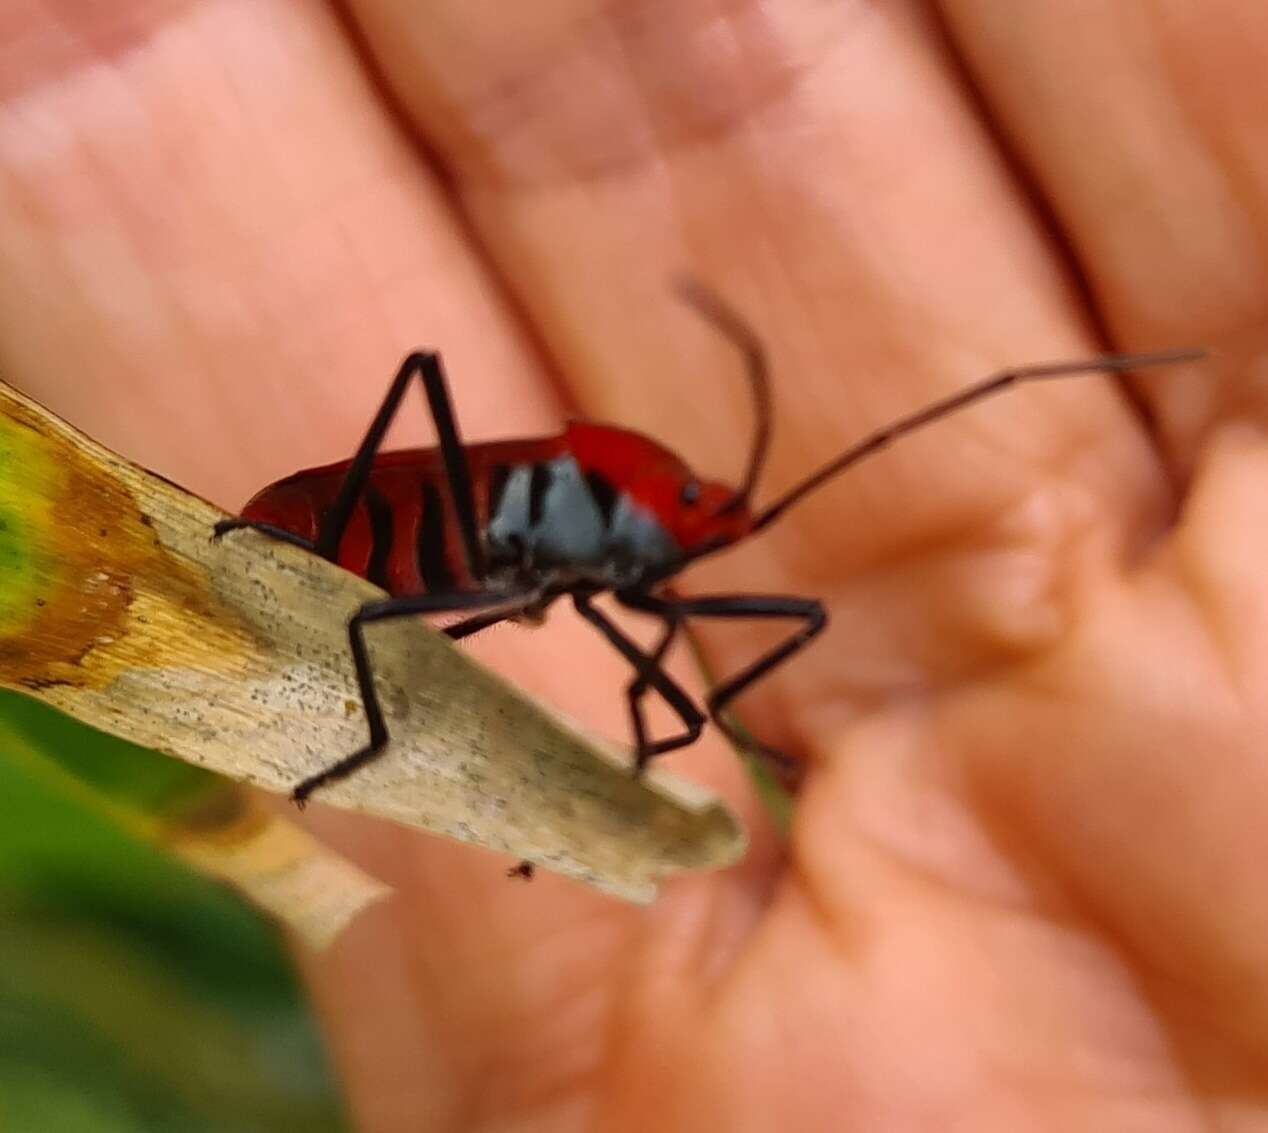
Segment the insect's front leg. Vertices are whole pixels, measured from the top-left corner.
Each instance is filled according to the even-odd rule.
[[[636,739],[637,766],[641,769],[650,758],[691,744],[699,737],[704,721],[692,702],[691,707],[695,714],[691,717],[686,731],[679,736],[653,743],[648,743],[643,707],[646,697],[653,687],[653,679],[658,675],[664,675],[663,660],[681,627],[681,622],[677,617],[666,615],[662,617],[662,635],[650,654],[636,667],[636,675],[626,690],[632,726]]]
[[[650,759],[656,756],[694,743],[701,734],[706,718],[689,696],[661,666],[661,660],[673,637],[675,629],[667,624],[665,635],[652,654],[647,654],[633,642],[583,595],[574,595],[574,604],[581,615],[601,632],[605,638],[635,669],[636,676],[627,689],[627,693],[635,739],[635,773],[640,774]],[[649,689],[655,690],[681,720],[684,731],[670,738],[653,741],[648,738],[642,712],[642,702]]]
[[[617,594],[618,600],[629,607],[660,616],[680,619],[694,617],[740,620],[797,619],[803,625],[793,634],[713,689],[705,700],[710,718],[733,743],[772,764],[784,777],[795,776],[800,766],[778,749],[755,740],[727,720],[722,713],[736,697],[774,669],[794,656],[826,628],[827,614],[820,600],[790,596],[733,594],[694,598],[663,598],[639,591],[624,591]]]

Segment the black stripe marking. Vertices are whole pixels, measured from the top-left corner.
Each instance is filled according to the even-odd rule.
[[[529,527],[538,527],[544,513],[545,496],[553,478],[550,467],[543,462],[533,464],[530,482],[529,503]]]
[[[609,479],[600,472],[592,470],[585,475],[590,492],[599,511],[604,527],[610,527],[613,514],[619,495],[615,487]]]
[[[328,506],[321,509],[317,517],[316,536],[315,542],[320,541],[322,531],[325,530],[331,510]],[[342,539],[341,537],[340,546],[335,548],[332,556],[327,560],[337,564],[340,562],[340,552],[342,545]]]
[[[416,550],[418,570],[426,592],[436,593],[455,589],[455,577],[448,560],[446,541],[447,534],[444,499],[439,488],[430,481],[424,480],[422,484],[421,515],[419,524]]]
[[[512,466],[505,463],[500,463],[493,466],[490,472],[489,487],[487,506],[487,522],[491,522],[497,515],[506,486],[512,472]]]
[[[391,505],[381,492],[372,487],[367,487],[364,496],[372,537],[372,552],[366,576],[369,581],[384,589],[388,589],[387,568],[394,541],[394,519]]]

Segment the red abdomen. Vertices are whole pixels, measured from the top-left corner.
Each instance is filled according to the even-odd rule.
[[[439,450],[430,447],[380,454],[375,460],[367,486],[352,515],[334,561],[395,595],[476,589],[479,583],[470,576]],[[241,512],[245,519],[272,524],[316,543],[323,517],[334,501],[350,464],[349,460],[296,473],[261,490]],[[466,446],[479,529],[485,531],[503,484],[515,466],[552,460],[565,450],[563,436],[522,441],[493,442]]]

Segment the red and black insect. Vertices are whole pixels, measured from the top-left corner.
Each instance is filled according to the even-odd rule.
[[[553,437],[463,445],[452,410],[439,355],[415,352],[404,361],[353,460],[297,473],[264,489],[249,502],[240,517],[217,524],[216,535],[247,526],[296,544],[377,583],[392,596],[365,604],[348,622],[349,641],[369,730],[369,744],[297,784],[291,797],[301,804],[317,789],[354,772],[380,755],[390,738],[374,685],[364,626],[402,616],[466,611],[471,615],[444,630],[455,641],[506,620],[537,620],[563,596],[629,661],[635,677],[627,692],[635,743],[635,766],[695,741],[709,718],[732,740],[753,751],[721,713],[735,697],[807,645],[827,624],[825,608],[817,598],[745,594],[678,597],[664,585],[689,564],[765,529],[808,494],[896,439],[1015,384],[1081,373],[1108,372],[1194,360],[1203,352],[1185,350],[1026,366],[994,375],[868,435],[763,508],[753,509],[753,498],[768,450],[771,412],[766,360],[761,343],[745,322],[710,291],[684,284],[683,296],[742,352],[755,404],[756,428],[740,487],[702,481],[677,456],[648,437],[614,426],[575,422]],[[703,711],[661,665],[684,621],[699,619],[788,619],[801,623],[795,633],[710,691]],[[438,435],[439,447],[380,453],[382,441],[415,374],[421,379]],[[609,591],[621,605],[659,619],[662,633],[650,652],[636,645],[591,600]],[[682,731],[664,739],[649,738],[642,703],[654,690],[681,721]],[[757,753],[785,765],[781,753],[757,744]]]

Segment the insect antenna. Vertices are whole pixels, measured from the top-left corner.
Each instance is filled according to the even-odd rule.
[[[745,362],[754,401],[754,433],[747,466],[739,488],[733,498],[721,508],[719,514],[728,514],[749,503],[754,492],[767,455],[770,441],[772,413],[767,361],[764,346],[755,332],[735,310],[730,307],[715,293],[693,279],[683,278],[676,281],[676,291],[741,352]]]
[[[1206,349],[1179,349],[1153,353],[1110,355],[1090,360],[1036,364],[1000,372],[872,432],[778,498],[755,516],[751,534],[764,529],[802,499],[850,467],[887,447],[899,438],[1015,385],[1081,374],[1108,373],[1195,361],[1208,356]]]

